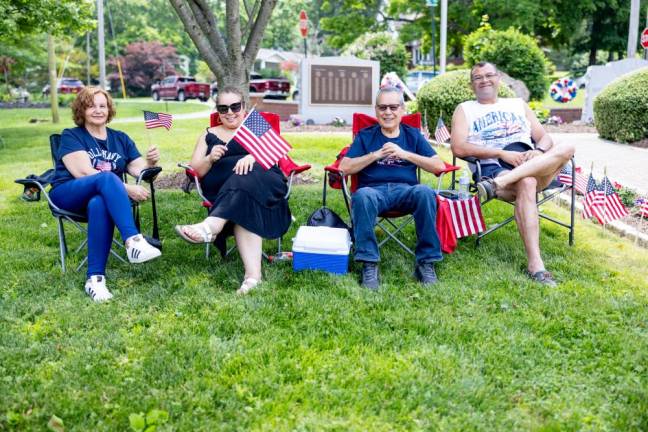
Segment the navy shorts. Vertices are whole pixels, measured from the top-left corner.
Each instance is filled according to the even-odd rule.
[[[488,178],[495,178],[501,173],[505,171],[509,171],[509,170],[497,164],[482,164],[481,167],[481,177],[483,178],[487,177]],[[477,179],[477,174],[476,171],[473,175],[473,181],[479,181],[482,179]]]

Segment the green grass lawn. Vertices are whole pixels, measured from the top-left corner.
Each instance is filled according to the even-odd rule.
[[[588,223],[578,222],[575,247],[567,247],[567,232],[543,221],[541,238],[546,264],[564,282],[555,289],[536,286],[523,277],[524,253],[514,225],[499,231],[476,249],[472,240],[461,240],[458,250],[437,266],[441,283],[426,290],[412,280],[413,261],[393,245],[382,252],[383,287],[377,294],[360,288],[355,275],[335,276],[317,272],[292,272],[289,264],[264,265],[265,284],[243,299],[235,294],[243,273],[239,257],[205,259],[203,247],[187,245],[173,234],[173,224],[196,221],[204,215],[195,196],[172,190],[160,192],[158,199],[164,249],[161,259],[135,267],[109,260],[108,281],[116,299],[107,304],[93,304],[83,292],[84,272],[60,274],[55,223],[44,203],[23,203],[13,179],[49,167],[47,135],[57,129],[48,124],[28,125],[2,121],[0,131],[6,146],[0,150],[0,217],[0,413],[0,430],[44,430],[53,414],[62,419],[67,431],[129,430],[129,415],[159,409],[169,413],[169,421],[157,430],[254,431],[583,430],[648,430],[648,254],[628,241],[615,237]],[[287,134],[296,160],[313,163],[313,177],[321,178],[321,167],[330,162],[350,137],[344,134]],[[153,137],[163,151],[162,164],[167,174],[176,171],[175,162],[188,159],[203,120],[177,120],[171,132],[155,129]],[[295,187],[290,205],[297,220],[285,238],[287,247],[297,228],[320,203],[321,184]],[[146,139],[142,124],[129,123],[118,126],[145,147]],[[484,209],[488,223],[509,214],[509,206],[497,203]],[[342,198],[333,195],[331,205],[343,215]],[[565,217],[567,210],[553,206],[550,214]],[[265,249],[271,253],[276,243],[266,240]],[[415,235],[410,228],[405,235],[413,243]],[[71,244],[81,240],[69,230]],[[83,257],[72,256],[71,268]]]

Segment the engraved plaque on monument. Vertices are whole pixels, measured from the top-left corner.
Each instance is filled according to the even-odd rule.
[[[310,104],[315,105],[321,104],[330,105],[340,104],[343,105],[372,105],[372,68],[363,66],[327,65],[314,65],[311,66],[310,83],[311,83]]]

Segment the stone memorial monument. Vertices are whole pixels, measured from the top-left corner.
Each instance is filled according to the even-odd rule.
[[[331,123],[336,117],[344,120],[350,125],[354,111],[372,115],[374,111],[375,96],[379,85],[379,62],[359,59],[354,57],[318,57],[303,59],[301,63],[300,78],[300,116],[304,122],[312,121],[318,124]]]

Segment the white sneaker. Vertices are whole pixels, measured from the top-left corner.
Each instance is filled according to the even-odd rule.
[[[105,301],[110,300],[113,296],[109,291],[106,286],[105,281],[105,276],[101,275],[93,275],[86,281],[85,286],[85,290],[88,295],[96,302],[101,302]]]
[[[162,251],[150,245],[142,235],[139,234],[132,237],[127,241],[126,253],[128,258],[131,263],[142,263],[151,260],[160,256]]]

